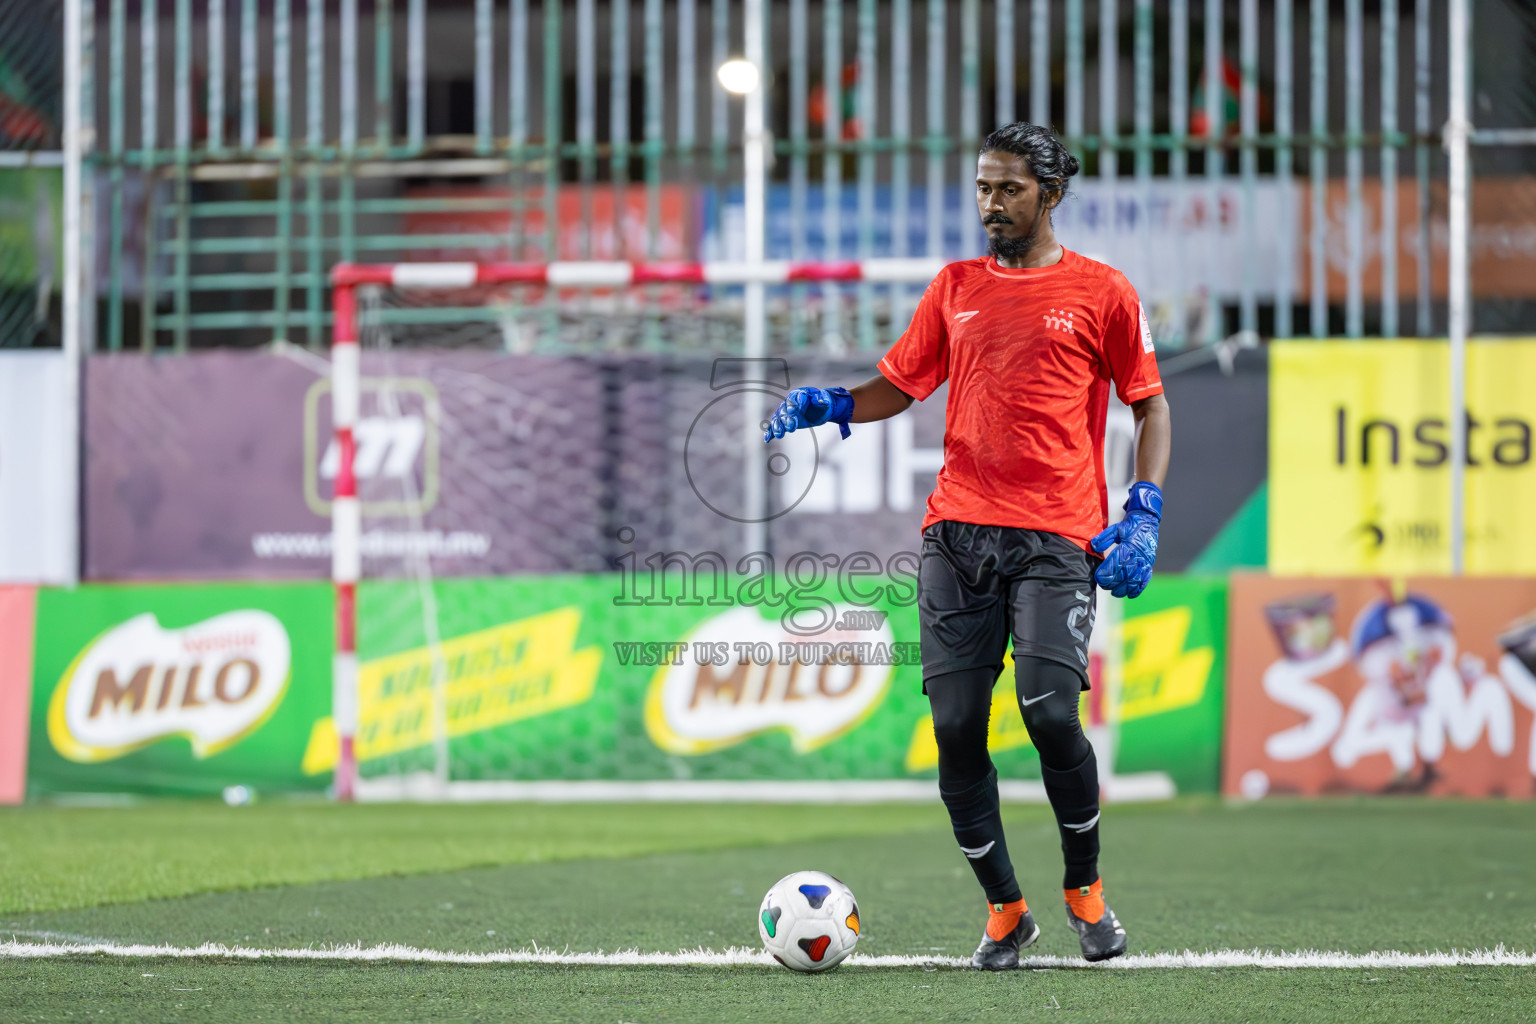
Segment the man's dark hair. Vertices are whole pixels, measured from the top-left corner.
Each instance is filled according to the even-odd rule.
[[[986,137],[980,150],[982,154],[995,151],[1006,152],[1024,158],[1033,176],[1037,179],[1043,200],[1058,200],[1065,196],[1068,180],[1080,170],[1080,163],[1061,143],[1051,129],[1024,121],[1016,121],[997,128]]]

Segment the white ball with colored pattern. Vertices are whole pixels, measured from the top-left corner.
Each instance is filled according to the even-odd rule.
[[[758,925],[765,949],[787,968],[799,972],[821,972],[837,966],[854,950],[862,930],[857,902],[851,890],[836,878],[822,871],[796,871],[775,883],[764,897],[758,916]]]

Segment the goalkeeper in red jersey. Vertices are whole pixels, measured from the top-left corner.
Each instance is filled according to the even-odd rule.
[[[987,897],[990,915],[972,966],[994,970],[1012,968],[1040,933],[1016,881],[1001,822],[996,773],[986,747],[992,694],[1011,637],[1018,702],[1062,836],[1066,913],[1087,960],[1105,960],[1126,951],[1126,932],[1105,902],[1099,872],[1099,781],[1095,754],[1079,723],[1079,693],[1088,687],[1088,644],[1094,610],[1094,583],[1121,597],[1139,596],[1153,574],[1171,427],[1146,317],[1134,289],[1118,271],[1065,249],[1054,238],[1050,216],[1079,165],[1048,129],[1016,121],[988,135],[978,157],[975,202],[990,240],[988,257],[949,264],[928,287],[906,332],[878,363],[879,375],[852,389],[797,388],[770,419],[766,440],[829,421],[841,426],[893,417],[949,381],[943,463],[924,520],[918,595],[924,690],[930,700],[939,755],[939,787],[958,841]],[[1122,521],[1109,528],[1102,448],[1110,388],[1134,410],[1137,472]]]

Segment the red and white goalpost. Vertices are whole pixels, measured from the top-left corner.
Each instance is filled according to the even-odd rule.
[[[926,285],[945,265],[937,259],[879,259],[843,262],[687,262],[681,263],[559,262],[545,264],[461,263],[342,264],[334,269],[334,340],[331,369],[334,445],[338,456],[332,512],[333,545],[332,562],[336,615],[333,672],[333,717],[339,743],[335,773],[336,798],[354,800],[358,789],[357,729],[358,725],[357,584],[361,575],[362,519],[355,462],[357,428],[362,391],[360,311],[367,305],[359,289],[384,288],[406,293],[446,293],[484,286],[538,286],[568,289],[622,289],[639,285],[743,285],[749,287],[804,282]],[[1092,649],[1094,684],[1085,722],[1105,770],[1106,799],[1157,799],[1172,795],[1172,784],[1161,772],[1117,777],[1112,769],[1119,704],[1118,603],[1102,593]]]
[[[944,260],[928,258],[892,258],[857,261],[809,262],[767,261],[754,263],[737,261],[636,263],[613,261],[575,261],[540,264],[496,263],[461,263],[341,264],[332,271],[332,281],[338,297],[362,285],[382,285],[405,289],[448,289],[484,285],[539,285],[568,288],[614,288],[648,284],[768,285],[801,282],[928,284],[946,264]],[[335,324],[336,343],[342,343],[344,325],[355,343],[355,305],[346,311],[350,322],[343,324],[342,308],[338,303]]]
[[[335,649],[333,657],[333,716],[340,744],[334,776],[336,798],[350,802],[355,796],[357,773],[355,738],[357,721],[356,586],[361,574],[361,510],[356,491],[354,429],[357,423],[361,386],[361,357],[357,327],[355,286],[335,285],[333,343],[331,369],[333,434],[339,457],[332,504],[332,576],[335,593]]]
[[[339,742],[335,774],[336,798],[351,801],[357,794],[358,766],[355,740],[358,721],[357,672],[357,584],[361,574],[361,513],[354,462],[361,387],[359,289],[372,286],[408,291],[454,291],[479,286],[541,286],[557,288],[619,289],[647,284],[764,286],[806,282],[926,285],[943,268],[943,259],[916,258],[831,262],[555,262],[544,264],[490,263],[341,264],[332,271],[333,303],[332,403],[335,448],[339,456],[332,509],[333,548],[332,563],[336,613],[333,673],[333,716]]]

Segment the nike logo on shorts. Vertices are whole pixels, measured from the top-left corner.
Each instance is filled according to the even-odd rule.
[[[1027,707],[1048,697],[1054,694],[1057,691],[1053,690],[1031,699],[1020,698],[1020,702],[1021,706]]]
[[[982,847],[976,848],[967,848],[962,846],[961,849],[967,858],[972,859],[978,859],[986,855],[995,845],[996,841],[990,841]]]

